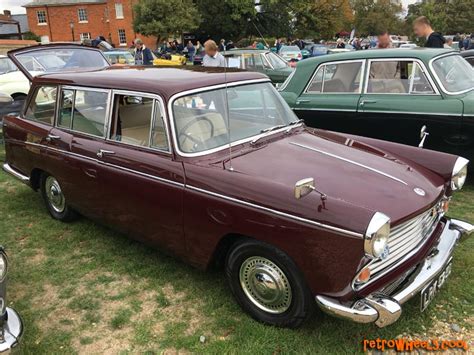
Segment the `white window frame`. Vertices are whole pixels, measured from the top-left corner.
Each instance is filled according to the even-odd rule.
[[[126,32],[125,29],[118,29],[118,33],[119,45],[122,46],[126,46],[127,44]],[[123,36],[121,35],[122,33],[123,35]],[[123,39],[124,41],[121,40]]]
[[[402,57],[399,58],[395,57],[390,58],[373,58],[368,60],[367,70],[365,74],[365,82],[363,94],[366,95],[397,95],[420,96],[441,96],[437,86],[434,81],[430,73],[427,69],[424,63],[420,60],[416,58],[412,58]],[[384,62],[382,61],[391,62],[408,61],[416,63],[419,65],[425,75],[433,90],[433,93],[378,93],[368,92],[369,79],[371,66],[372,62]],[[415,70],[413,66],[412,71]]]
[[[115,15],[116,19],[124,19],[123,6],[123,4],[121,3],[115,3]]]
[[[85,33],[80,33],[80,40],[82,41],[86,39],[91,39],[91,33],[89,32],[83,32]],[[84,36],[85,35],[87,36]]]
[[[315,95],[351,95],[356,94],[360,95],[362,92],[365,69],[366,69],[366,59],[358,59],[356,60],[350,60],[338,61],[326,62],[322,63],[317,67],[312,76],[310,80],[306,86],[303,92],[304,94]],[[323,79],[322,85],[321,92],[309,91],[313,81],[316,77],[320,69],[321,70],[325,70],[326,66],[330,65],[349,64],[351,63],[361,63],[360,73],[361,73],[360,77],[360,81],[359,88],[358,92],[331,92],[327,93],[323,92],[324,88],[324,74]]]
[[[38,10],[37,9],[36,14],[38,25],[48,25],[47,18],[46,10]],[[44,21],[40,21],[40,17],[43,18],[44,16]],[[41,17],[40,15],[41,13]]]
[[[81,23],[88,23],[88,16],[87,9],[85,8],[78,8],[77,12],[78,16],[78,22]]]

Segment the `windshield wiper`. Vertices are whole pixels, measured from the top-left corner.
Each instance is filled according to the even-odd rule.
[[[265,133],[273,131],[286,127],[286,125],[278,125],[270,127],[269,127],[261,130],[260,133]]]

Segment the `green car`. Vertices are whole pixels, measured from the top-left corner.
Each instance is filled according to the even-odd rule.
[[[380,139],[437,150],[460,155],[474,160],[474,72],[468,62],[463,59],[459,53],[449,49],[437,49],[417,48],[356,51],[308,59],[299,63],[295,71],[280,88],[281,94],[295,112],[308,126]]]
[[[266,74],[272,81],[274,85],[283,83],[293,71],[293,70],[287,62],[278,55],[270,50],[244,49],[233,49],[223,53],[227,60],[228,66],[231,67],[260,72]]]

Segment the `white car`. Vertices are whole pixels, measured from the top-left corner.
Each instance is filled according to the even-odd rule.
[[[30,88],[30,82],[25,76],[7,56],[0,55],[0,92],[10,95],[14,100],[18,100],[20,101],[25,99],[27,95]]]

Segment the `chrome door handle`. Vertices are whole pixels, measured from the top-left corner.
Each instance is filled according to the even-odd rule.
[[[301,100],[297,100],[296,103],[297,104],[305,103],[309,103],[311,101],[308,99],[299,99]]]
[[[362,102],[361,100],[360,106],[364,106],[366,104],[373,104],[378,102],[374,100],[363,100]]]
[[[46,138],[44,139],[48,142],[52,142],[54,140],[59,140],[61,137],[60,136],[48,134]]]
[[[97,153],[97,157],[102,158],[106,155],[112,155],[116,153],[113,151],[106,150],[100,149]]]

